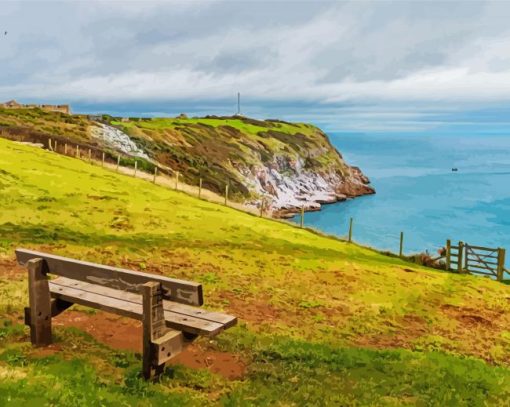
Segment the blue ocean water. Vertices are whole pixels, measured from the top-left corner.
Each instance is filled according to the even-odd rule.
[[[409,253],[427,251],[434,252],[445,244],[446,239],[459,240],[475,245],[510,248],[510,135],[410,134],[330,134],[330,139],[349,164],[359,166],[370,179],[377,192],[377,194],[330,205],[324,205],[320,212],[305,213],[305,224],[335,235],[346,236],[350,217],[354,219],[353,237],[355,241],[378,248],[398,252],[400,231],[404,232],[405,239],[404,252]],[[292,219],[299,223],[300,217],[296,216]],[[452,172],[452,168],[458,168],[458,172]]]

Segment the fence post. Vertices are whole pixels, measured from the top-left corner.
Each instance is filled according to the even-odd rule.
[[[505,260],[506,250],[502,248],[498,248],[498,254],[497,277],[497,281],[503,281],[505,262]]]
[[[301,214],[300,227],[303,228],[304,226],[304,204],[301,208]]]
[[[52,140],[50,137],[48,140],[48,144],[49,150],[53,151],[52,144]]]
[[[102,152],[102,167],[104,167],[105,159],[105,154],[106,153]]]
[[[135,160],[134,167],[134,172],[133,176],[136,177],[137,171],[137,160]]]
[[[464,243],[461,241],[460,240],[458,247],[458,262],[457,269],[458,273],[462,273],[463,269],[462,266],[464,254]]]
[[[225,196],[224,203],[226,207],[228,204],[228,196],[229,188],[228,183],[225,187]]]
[[[64,154],[67,155],[67,143],[65,143],[64,148]]]
[[[445,253],[446,261],[446,270],[449,271],[451,267],[451,241],[449,238],[446,242],[446,255]]]
[[[90,164],[91,162],[91,149],[89,149],[88,152],[88,160]]]
[[[117,173],[119,171],[120,159],[120,155],[118,155],[116,169]]]
[[[353,219],[351,216],[349,225],[348,242],[351,243],[352,241],[353,225]]]
[[[179,174],[180,176],[179,171],[176,172],[175,186],[175,190],[178,190]]]
[[[199,181],[199,185],[198,198],[201,199],[202,185],[202,178],[200,178]]]
[[[155,167],[154,168],[153,183],[156,184],[156,180],[158,169],[159,168]]]
[[[399,257],[401,257],[403,256],[403,252],[404,236],[404,232],[400,232],[400,242],[399,253]]]
[[[77,144],[76,153],[76,158],[80,158],[79,144],[78,146]]]
[[[59,152],[57,151],[58,149],[58,142],[59,141],[55,140],[55,144],[54,149],[55,152]]]

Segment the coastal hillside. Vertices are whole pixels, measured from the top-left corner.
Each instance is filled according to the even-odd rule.
[[[53,152],[0,138],[0,362],[0,400],[13,405],[195,405],[199,406],[290,405],[419,405],[458,406],[505,405],[510,396],[510,292],[506,285],[487,279],[432,270],[276,220],[264,219],[206,201]],[[149,383],[139,379],[141,327],[135,322],[76,305],[53,320],[55,343],[47,348],[33,348],[23,321],[23,307],[28,304],[26,269],[16,266],[13,253],[16,246],[203,283],[206,309],[222,310],[239,318],[239,324],[213,339],[199,339],[175,360],[159,382]]]
[[[61,143],[81,143],[83,148],[89,147],[109,152],[112,158],[118,153],[159,167],[170,174],[179,173],[183,181],[197,186],[201,177],[204,187],[222,194],[228,184],[231,199],[255,206],[265,205],[266,210],[282,215],[288,212],[294,212],[303,207],[308,210],[318,210],[322,203],[329,203],[374,192],[367,178],[359,168],[348,165],[330,143],[326,134],[316,127],[308,124],[286,122],[275,120],[256,120],[238,116],[226,117],[189,118],[182,116],[177,118],[131,119],[127,120],[105,116],[92,117],[80,115],[69,115],[37,109],[0,109],[0,129],[5,137],[18,140],[42,142],[45,146],[49,137]]]

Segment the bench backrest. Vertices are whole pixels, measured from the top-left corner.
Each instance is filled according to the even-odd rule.
[[[201,284],[147,273],[139,272],[87,262],[30,250],[22,249],[15,249],[17,260],[20,265],[25,265],[29,260],[39,258],[44,259],[48,268],[47,273],[54,274],[73,279],[116,289],[140,294],[142,285],[150,281],[161,283],[163,295],[163,299],[185,304],[196,305],[203,305],[203,294]]]

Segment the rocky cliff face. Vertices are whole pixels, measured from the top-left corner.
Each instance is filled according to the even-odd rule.
[[[374,189],[369,185],[369,181],[357,167],[349,167],[341,172],[333,168],[319,172],[304,169],[302,159],[298,159],[293,163],[287,163],[281,166],[281,161],[285,162],[287,160],[276,160],[275,165],[257,167],[250,170],[241,171],[247,185],[251,187],[261,198],[255,200],[249,203],[257,206],[261,204],[280,215],[297,212],[303,207],[307,211],[319,210],[322,204],[332,203],[354,197],[374,193]]]
[[[292,159],[287,155],[276,155],[271,162],[262,163],[248,167],[238,168],[241,177],[250,190],[255,192],[257,198],[248,203],[257,206],[263,205],[277,215],[282,216],[300,211],[303,206],[306,211],[320,210],[322,204],[332,203],[363,195],[376,193],[374,189],[369,185],[369,180],[358,167],[347,166],[339,153],[337,159],[332,161],[329,165],[307,166],[305,157],[297,155]],[[331,145],[331,150],[323,151],[318,154],[328,154],[335,150]]]
[[[114,127],[99,123],[96,125],[90,127],[90,134],[101,143],[113,149],[134,157],[149,158],[130,138],[129,136],[122,131]]]
[[[180,118],[174,119],[156,119],[113,124],[124,130],[145,154],[164,165],[180,171],[190,183],[197,183],[199,177],[203,179],[206,186],[221,193],[228,182],[235,197],[254,206],[264,205],[267,210],[281,216],[296,212],[303,207],[307,210],[319,210],[322,204],[335,202],[362,195],[375,193],[368,180],[359,168],[347,165],[322,131],[314,126],[276,121],[262,121],[239,117],[210,117],[197,119]]]

